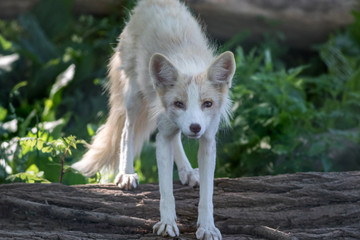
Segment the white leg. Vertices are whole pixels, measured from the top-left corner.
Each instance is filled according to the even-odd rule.
[[[126,118],[121,138],[120,149],[119,162],[119,172],[115,179],[115,184],[121,188],[126,190],[133,189],[137,187],[139,183],[139,179],[138,175],[134,171],[134,135],[134,129],[137,117],[138,116],[141,102],[137,96],[136,98],[136,91],[134,90],[129,92],[126,101],[126,105],[127,109],[126,114]]]
[[[220,231],[216,228],[214,224],[213,213],[213,204],[212,200],[213,194],[213,187],[214,175],[216,156],[216,147],[215,136],[208,137],[204,135],[200,140],[200,144],[198,154],[198,158],[200,173],[200,198],[198,210],[198,223],[197,221],[198,229],[195,236],[199,239],[209,239],[218,240],[222,239]]]
[[[181,140],[181,133],[179,132],[174,138],[174,157],[177,167],[180,180],[183,185],[187,184],[192,187],[200,185],[199,184],[199,171],[198,169],[194,169],[192,168],[184,151]]]
[[[153,231],[159,235],[167,236],[168,235],[172,237],[179,236],[179,231],[176,223],[175,200],[173,194],[173,142],[174,134],[170,134],[166,129],[159,128],[159,132],[156,139],[156,153],[158,169],[159,180],[160,198],[160,215],[161,219],[158,223],[153,226]]]

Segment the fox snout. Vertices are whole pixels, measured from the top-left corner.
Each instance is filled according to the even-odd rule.
[[[196,139],[200,138],[202,134],[201,132],[202,128],[200,124],[198,123],[192,123],[191,125],[190,123],[189,130],[190,130],[187,135],[187,137]]]
[[[189,126],[191,127],[189,127],[191,132],[196,134],[200,132],[201,131],[201,127],[200,124],[196,123],[194,123]]]

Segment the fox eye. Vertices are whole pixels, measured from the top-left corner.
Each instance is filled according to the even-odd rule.
[[[203,106],[204,108],[208,108],[212,107],[213,103],[212,101],[205,101],[204,103],[203,101]]]
[[[185,107],[184,103],[180,101],[175,101],[174,104],[174,106],[180,109],[184,109]]]

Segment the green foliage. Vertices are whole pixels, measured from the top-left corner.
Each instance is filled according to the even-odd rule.
[[[85,178],[69,169],[69,165],[80,158],[84,151],[83,143],[76,151],[72,151],[81,141],[75,139],[83,139],[90,141],[92,135],[104,120],[106,108],[106,98],[102,93],[107,71],[106,66],[117,37],[121,31],[123,20],[126,16],[119,11],[116,15],[107,18],[97,19],[91,16],[81,16],[75,19],[72,13],[72,0],[59,0],[49,1],[43,0],[36,5],[31,12],[20,16],[16,21],[0,21],[0,58],[9,62],[0,68],[0,183],[15,181],[36,182],[41,181],[58,182],[60,177],[64,172],[62,182],[66,184],[83,183],[89,182]],[[121,9],[131,6],[133,1],[127,1]],[[97,181],[96,178],[89,181]]]
[[[126,9],[132,9],[135,1],[126,1],[115,14],[99,19],[89,16],[74,17],[71,12],[73,0],[42,0],[28,13],[21,16],[15,21],[0,21],[0,58],[9,62],[0,67],[0,183],[13,182],[60,182],[67,184],[94,183],[101,179],[100,174],[88,179],[73,171],[69,166],[80,159],[85,150],[84,141],[89,142],[106,117],[107,99],[102,93],[106,80],[108,60],[127,15]],[[329,155],[333,149],[341,148],[343,141],[359,142],[360,82],[360,13],[354,12],[355,22],[344,31],[331,36],[329,41],[317,47],[318,55],[314,62],[320,62],[325,70],[313,69],[316,65],[312,64],[289,67],[283,59],[288,49],[278,42],[285,38],[280,34],[274,37],[266,34],[263,42],[250,51],[237,47],[238,43],[247,37],[251,32],[240,34],[222,47],[235,49],[237,72],[232,91],[233,113],[231,128],[220,132],[218,139],[218,153],[217,176],[233,176],[271,174],[300,171],[330,171],[340,169]],[[158,180],[155,154],[155,145],[153,141],[145,145],[140,157],[135,161],[135,169],[139,173],[141,182],[154,182]],[[184,139],[184,148],[193,166],[197,167],[197,141]],[[301,59],[292,62],[305,62]],[[178,178],[176,170],[174,176]]]
[[[67,179],[76,179],[80,180],[83,178],[71,172],[68,164],[64,164],[64,161],[67,156],[72,154],[71,148],[77,149],[77,144],[83,143],[83,140],[77,140],[75,136],[62,137],[54,140],[52,136],[52,131],[46,131],[34,128],[27,133],[26,137],[18,138],[14,138],[9,141],[4,141],[1,145],[1,151],[5,161],[6,165],[12,169],[12,173],[7,176],[5,180],[11,182],[22,180],[29,183],[36,182],[50,182],[58,181],[62,182],[62,176],[65,171]]]
[[[246,55],[241,47],[236,48],[237,75],[232,93],[232,98],[234,102],[233,111],[232,130],[227,135],[224,142],[225,147],[220,154],[217,175],[222,176],[260,175],[302,171],[334,171],[344,168],[335,164],[330,156],[332,152],[339,150],[346,145],[346,141],[359,142],[359,131],[355,131],[360,125],[360,40],[358,30],[360,26],[360,17],[359,13],[354,13],[357,21],[344,32],[331,37],[329,41],[318,48],[319,54],[328,70],[319,76],[306,76],[302,74],[306,68],[311,68],[311,65],[286,69],[284,64],[274,64],[271,55],[273,51],[267,48],[253,49]],[[357,168],[360,169],[360,162],[357,162]]]
[[[10,175],[5,179],[9,182],[16,182],[35,183],[50,183],[50,181],[49,181],[43,177],[44,173],[43,171],[39,171],[39,170],[35,164],[33,164],[24,172]]]

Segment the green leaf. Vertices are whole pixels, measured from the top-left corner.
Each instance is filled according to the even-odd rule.
[[[17,182],[34,183],[49,183],[51,182],[43,177],[44,173],[45,172],[39,171],[41,172],[27,171],[25,172],[23,172],[15,174],[9,175],[6,179],[7,181],[12,182]]]
[[[346,82],[350,77],[352,73],[351,64],[350,65],[347,59],[341,51],[340,49],[333,45],[335,44],[331,42],[326,44],[321,48],[320,55],[323,61],[324,61],[328,68],[330,73],[338,79],[343,82]]]
[[[20,82],[13,87],[11,91],[11,93],[13,93],[19,90],[19,89],[28,85],[27,81],[24,81]]]
[[[0,45],[2,49],[6,51],[11,49],[12,48],[12,44],[9,40],[8,42],[0,33]]]
[[[264,58],[265,62],[265,71],[271,71],[273,70],[273,66],[272,61],[271,53],[270,49],[266,49],[264,53],[265,59]]]
[[[6,108],[3,108],[1,105],[0,108],[0,122],[4,121],[5,117],[6,119],[7,113],[8,112]]]
[[[288,70],[289,76],[287,78],[288,80],[292,80],[296,77],[307,68],[310,66],[307,65],[302,65],[294,68],[292,68]]]
[[[91,123],[87,124],[87,129],[88,135],[92,137],[93,136],[94,136],[97,129],[97,126],[93,124],[89,124]]]

